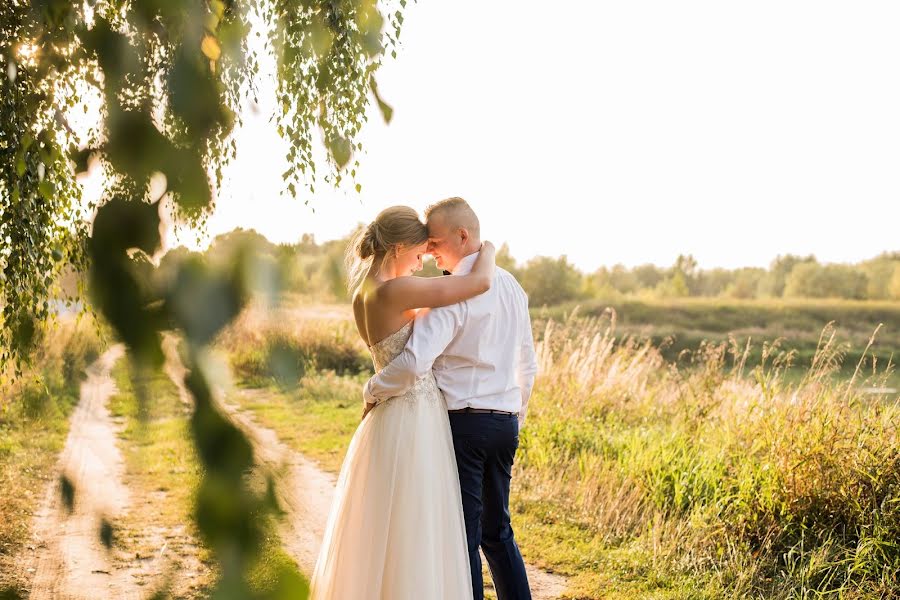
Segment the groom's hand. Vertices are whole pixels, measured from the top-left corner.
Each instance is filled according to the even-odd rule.
[[[367,402],[366,401],[362,415],[361,420],[364,420],[367,415],[371,410],[375,408],[376,404]]]

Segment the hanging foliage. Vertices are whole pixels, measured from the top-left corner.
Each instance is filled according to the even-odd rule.
[[[264,514],[273,508],[272,491],[262,494],[248,488],[243,475],[254,464],[250,442],[215,405],[213,383],[204,370],[206,346],[237,315],[248,298],[252,253],[238,251],[228,266],[187,261],[161,286],[150,259],[160,248],[161,198],[171,198],[177,218],[201,226],[213,208],[215,186],[221,183],[223,169],[238,151],[231,133],[239,122],[244,97],[257,98],[261,62],[271,56],[276,63],[277,128],[288,143],[285,190],[295,195],[304,186],[312,193],[319,177],[330,185],[355,176],[360,132],[371,99],[389,121],[391,109],[378,94],[374,76],[386,53],[395,54],[405,0],[394,6],[373,0],[83,0],[5,0],[0,6],[0,307],[0,363],[26,359],[36,327],[53,316],[54,283],[65,266],[88,274],[90,301],[128,347],[136,372],[161,366],[161,330],[174,327],[183,333],[188,374],[184,382],[196,401],[191,426],[205,473],[197,494],[196,523],[220,563],[221,580],[213,594],[237,598],[252,596],[243,574],[260,547]],[[84,203],[76,177],[90,168],[102,170],[106,193],[97,205]],[[304,597],[305,583],[284,572],[278,588],[287,597]],[[314,147],[320,138],[326,151],[323,166],[314,164]],[[100,121],[84,124],[96,112]]]

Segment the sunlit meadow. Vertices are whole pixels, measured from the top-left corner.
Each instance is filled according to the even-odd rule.
[[[517,457],[513,506],[517,535],[527,560],[569,577],[569,598],[804,598],[808,597],[895,598],[900,570],[900,410],[895,396],[870,395],[882,386],[891,368],[841,373],[842,356],[832,327],[824,329],[812,366],[801,376],[788,376],[792,355],[771,344],[762,349],[763,362],[751,368],[746,363],[749,347],[735,343],[704,344],[678,366],[666,361],[653,343],[617,336],[614,312],[601,317],[582,317],[576,312],[563,320],[549,320],[536,332],[541,369]],[[349,320],[316,320],[309,314],[293,319],[283,312],[247,314],[221,339],[220,348],[229,353],[239,383],[271,388],[270,400],[250,407],[271,426],[287,431],[324,464],[334,471],[359,418],[359,387],[372,370]],[[330,426],[326,430],[298,414],[313,411]],[[280,385],[286,374],[296,375],[297,387]]]

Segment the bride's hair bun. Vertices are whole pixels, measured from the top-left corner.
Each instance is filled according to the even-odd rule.
[[[360,239],[356,250],[359,258],[364,260],[376,254],[379,250],[378,235],[378,227],[376,222],[372,222],[364,231]]]

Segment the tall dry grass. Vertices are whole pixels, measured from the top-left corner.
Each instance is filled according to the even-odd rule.
[[[335,317],[321,318],[315,313],[305,313],[290,309],[267,309],[255,305],[243,312],[240,316],[217,340],[217,346],[228,353],[235,375],[242,380],[258,385],[272,382],[285,387],[293,387],[307,372],[332,371],[340,375],[372,371],[371,359],[351,320]]]
[[[601,545],[628,547],[642,554],[658,576],[702,580],[711,597],[802,598],[831,593],[843,597],[885,598],[898,596],[900,580],[900,403],[874,400],[861,390],[883,380],[889,368],[841,380],[833,376],[842,363],[830,328],[824,332],[812,367],[798,384],[784,378],[791,357],[772,346],[765,348],[763,365],[746,369],[747,349],[731,344],[705,344],[694,355],[689,368],[679,369],[665,363],[659,350],[648,343],[615,339],[615,315],[608,317],[549,322],[538,347],[541,370],[518,458],[519,497],[545,505],[591,531]]]
[[[77,384],[83,376],[85,368],[98,357],[103,342],[95,324],[89,319],[65,318],[38,331],[34,348],[22,372],[16,375],[13,364],[9,364],[0,374],[0,423],[18,420],[23,418],[30,419],[45,417],[57,411],[65,412],[77,397],[73,398],[73,389],[77,392]]]

